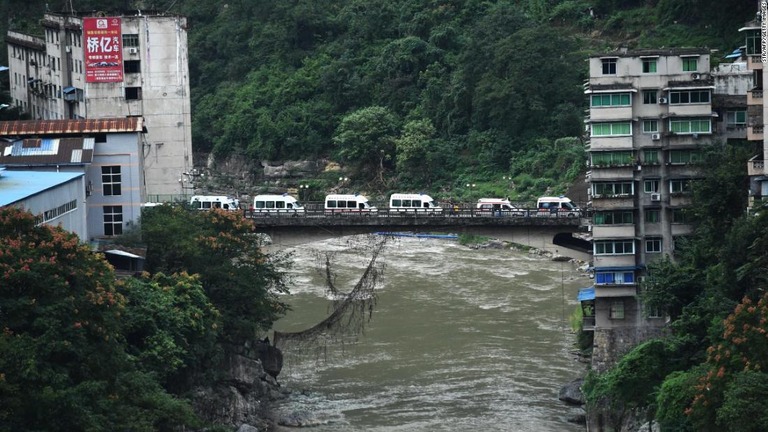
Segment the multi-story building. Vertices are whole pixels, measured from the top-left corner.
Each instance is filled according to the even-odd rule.
[[[142,153],[146,192],[151,195],[183,194],[181,179],[192,167],[191,127],[186,18],[137,12],[136,14],[110,17],[92,17],[46,13],[42,21],[45,37],[41,38],[10,31],[5,38],[8,45],[10,93],[14,104],[30,114],[33,119],[72,119],[118,117],[142,117],[149,132],[144,137]]]
[[[591,56],[589,60],[589,80],[585,92],[589,98],[590,163],[589,188],[594,212],[592,222],[594,274],[594,320],[590,323],[595,333],[594,367],[600,371],[618,356],[651,334],[656,334],[666,322],[663,312],[644,307],[638,296],[638,285],[648,264],[665,256],[673,256],[676,237],[691,233],[682,210],[690,203],[690,185],[697,172],[690,164],[699,160],[699,147],[712,141],[717,116],[712,106],[714,85],[710,72],[710,53],[706,48],[620,51]]]
[[[761,10],[757,15],[757,20],[749,22],[739,30],[745,37],[744,51],[747,61],[747,66],[753,74],[753,86],[747,94],[747,139],[756,144],[757,154],[748,161],[748,174],[750,178],[750,208],[755,206],[768,197],[768,170],[766,170],[765,162],[768,158],[768,145],[764,138],[764,126],[768,120],[768,110],[764,109],[765,100],[763,96],[763,84],[768,70],[764,66],[764,62],[768,61],[765,53],[761,36],[763,26],[767,24],[768,17],[763,17]]]

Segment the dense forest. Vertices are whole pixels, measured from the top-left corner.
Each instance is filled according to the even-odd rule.
[[[37,22],[44,11],[111,12],[140,8],[188,16],[193,122],[193,147],[199,152],[257,161],[311,160],[324,159],[341,163],[350,178],[373,189],[384,189],[396,182],[401,188],[446,189],[469,182],[478,184],[490,194],[523,195],[530,189],[539,192],[550,187],[560,192],[583,171],[583,82],[586,78],[586,55],[619,47],[706,46],[726,54],[741,44],[738,28],[755,15],[756,1],[681,0],[435,0],[420,2],[410,0],[236,1],[11,0],[0,5],[0,15],[10,17],[0,27],[34,33],[42,31]],[[517,188],[508,191],[510,183],[499,180],[511,175]]]

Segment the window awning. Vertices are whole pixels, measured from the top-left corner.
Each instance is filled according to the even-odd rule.
[[[580,289],[577,298],[578,302],[593,300],[595,299],[595,289],[593,285],[592,287],[582,288]]]
[[[69,86],[64,88],[63,87],[62,91],[64,94],[68,94],[73,92],[76,91],[76,88],[71,86]]]

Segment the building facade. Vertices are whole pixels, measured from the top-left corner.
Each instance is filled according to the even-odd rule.
[[[75,172],[12,171],[0,167],[0,207],[14,207],[26,210],[35,215],[37,223],[41,225],[58,226],[77,235],[82,239],[87,237],[86,208],[84,174]]]
[[[595,281],[593,299],[594,319],[589,323],[596,336],[592,365],[599,371],[610,365],[612,360],[648,336],[659,332],[666,322],[663,311],[644,307],[638,296],[639,283],[649,263],[674,254],[676,238],[691,233],[683,210],[690,202],[690,186],[697,173],[692,164],[699,160],[699,147],[713,141],[718,115],[713,109],[714,82],[711,75],[709,49],[680,49],[618,51],[592,56],[589,60],[589,80],[585,90],[590,102],[588,123],[590,168],[588,179],[593,212],[591,227],[593,240],[593,257]]]
[[[155,15],[138,12],[134,15],[111,17],[92,17],[46,14],[41,22],[46,37],[39,38],[11,31],[5,37],[8,45],[10,93],[14,104],[30,114],[33,119],[50,120],[119,117],[142,117],[151,133],[145,134],[141,152],[147,193],[153,196],[182,194],[180,178],[192,168],[191,124],[186,19],[179,16]],[[98,27],[102,21],[114,24],[114,37],[96,39],[109,30]],[[94,20],[97,26],[95,30],[89,27]]]
[[[78,209],[84,209],[86,228],[77,232],[83,242],[94,242],[119,235],[139,222],[142,204],[145,200],[142,150],[144,129],[142,119],[137,117],[113,119],[54,120],[0,122],[0,163],[10,175],[15,171],[36,172],[43,176],[51,172],[80,174],[84,198],[76,203]]]
[[[768,157],[768,145],[764,138],[764,126],[768,120],[768,111],[764,109],[765,100],[763,93],[763,86],[768,70],[764,67],[765,55],[762,38],[763,28],[768,23],[764,22],[768,17],[763,17],[763,11],[758,11],[757,19],[748,23],[739,30],[745,38],[744,52],[746,56],[746,65],[753,75],[753,87],[747,92],[747,120],[748,140],[755,144],[757,154],[748,161],[748,173],[750,177],[749,204],[751,208],[764,204],[768,193],[768,170],[766,170],[765,162]]]

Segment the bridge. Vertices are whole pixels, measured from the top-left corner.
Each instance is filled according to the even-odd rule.
[[[416,234],[441,233],[464,234],[494,238],[588,261],[591,250],[591,243],[572,234],[585,232],[586,219],[533,211],[525,211],[512,213],[494,212],[482,212],[469,209],[454,211],[432,212],[423,211],[407,212],[396,212],[380,211],[376,213],[355,212],[345,213],[325,213],[321,211],[309,211],[304,213],[278,214],[244,212],[253,221],[256,231],[269,235],[274,245],[281,247],[293,247],[306,243],[338,237],[361,234],[410,232]]]

